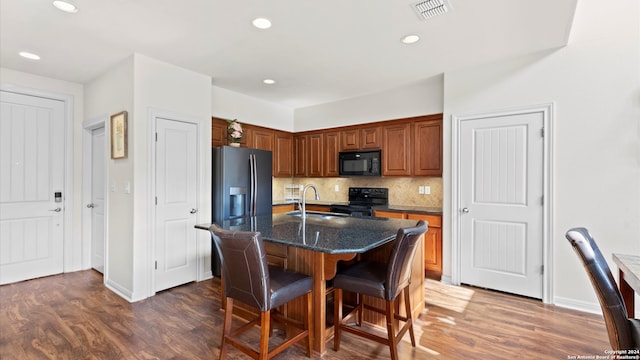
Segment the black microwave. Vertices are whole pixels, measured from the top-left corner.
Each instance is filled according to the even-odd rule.
[[[381,150],[365,150],[361,151],[339,152],[339,176],[381,176]]]

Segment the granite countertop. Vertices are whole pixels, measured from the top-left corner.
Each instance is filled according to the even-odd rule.
[[[328,206],[336,204],[341,205],[348,205],[348,202],[333,201],[313,200],[307,199],[306,204],[309,205],[319,205]],[[272,205],[276,206],[279,205],[297,204],[297,201],[293,201],[277,200],[278,201],[274,201]]]
[[[420,213],[425,213],[429,214],[442,215],[442,208],[438,207],[411,206],[407,205],[388,205],[385,210],[396,211],[402,211]]]
[[[409,220],[378,218],[361,218],[345,216],[341,214],[314,212],[309,211],[305,220],[300,217],[285,213],[229,220],[217,225],[229,230],[250,231],[259,231],[265,241],[332,254],[351,253],[363,253],[395,239],[397,232],[399,228],[415,226],[415,221]],[[196,228],[208,230],[209,224],[196,225]]]
[[[391,204],[384,207],[376,207],[381,210],[385,210],[403,212],[410,212],[431,214],[438,215],[442,215],[442,207],[413,206],[407,205],[391,205]],[[321,205],[328,206],[336,204],[339,205],[348,205],[348,202],[331,201],[313,200],[307,200],[306,205]],[[293,204],[297,204],[297,202],[287,202],[283,200],[281,201],[277,201],[272,204],[275,206],[280,205]]]

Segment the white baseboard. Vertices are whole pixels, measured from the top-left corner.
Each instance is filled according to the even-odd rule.
[[[105,286],[112,291],[129,302],[134,302],[132,295],[133,297],[133,295],[131,291],[127,289],[112,281],[107,279],[105,282]]]
[[[602,315],[602,309],[598,303],[586,302],[568,298],[560,297],[555,296],[553,304],[557,306],[571,309],[586,312],[595,314]]]

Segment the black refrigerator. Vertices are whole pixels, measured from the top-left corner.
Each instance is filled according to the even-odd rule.
[[[238,147],[222,146],[213,148],[212,161],[213,180],[212,193],[212,222],[220,222],[227,220],[236,221],[240,224],[248,220],[247,217],[262,215],[270,215],[272,211],[272,151]],[[212,271],[214,276],[220,276],[220,261],[215,247],[212,242]]]

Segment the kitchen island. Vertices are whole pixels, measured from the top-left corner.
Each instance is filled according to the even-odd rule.
[[[351,217],[340,214],[308,211],[306,220],[302,218],[299,212],[284,213],[231,220],[216,224],[224,229],[243,231],[259,231],[264,239],[269,261],[291,270],[298,271],[312,276],[314,280],[313,323],[314,350],[321,354],[325,353],[326,341],[333,335],[333,326],[327,322],[327,303],[327,295],[333,290],[328,283],[335,275],[339,261],[351,261],[358,257],[364,259],[386,262],[390,253],[398,228],[415,226],[416,221],[410,220],[379,218],[363,218]],[[414,315],[424,310],[424,300],[422,262],[422,250],[418,250],[414,262],[414,269],[412,273],[411,293]],[[294,318],[302,318],[303,306],[302,301],[295,301],[285,310]],[[384,318],[375,313],[365,315],[365,320],[377,324],[384,325]],[[208,231],[209,224],[195,226]],[[371,303],[380,306],[375,299],[371,299]]]

